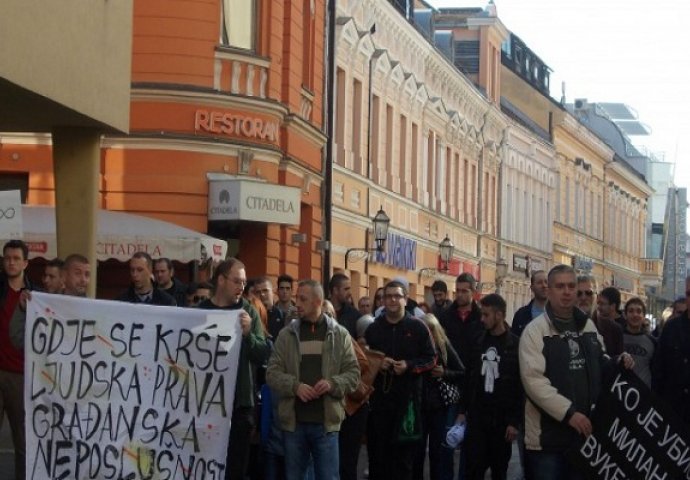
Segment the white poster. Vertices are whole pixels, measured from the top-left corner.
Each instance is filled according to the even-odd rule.
[[[7,191],[0,191],[0,239],[22,239],[23,233],[22,210],[20,190],[9,190]]]
[[[131,304],[47,294],[33,293],[27,309],[25,374],[26,454],[27,480],[56,479],[221,479],[225,477],[227,448],[241,338],[241,331],[236,312],[215,311]]]

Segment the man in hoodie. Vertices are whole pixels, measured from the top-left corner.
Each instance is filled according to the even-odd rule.
[[[374,384],[374,391],[370,400],[370,411],[367,434],[367,444],[369,455],[370,478],[377,480],[413,480],[413,462],[421,440],[421,431],[418,440],[408,439],[402,442],[396,432],[401,430],[406,410],[417,407],[414,418],[422,416],[419,410],[422,392],[422,373],[432,370],[436,363],[436,354],[430,332],[424,323],[406,310],[408,291],[403,283],[395,280],[386,284],[384,291],[385,309],[365,331],[366,344],[373,350],[382,352],[385,356]]]
[[[278,411],[280,426],[284,434],[286,480],[303,480],[311,458],[314,464],[315,480],[330,480],[339,476],[338,432],[345,416],[344,397],[356,388],[360,377],[360,369],[353,349],[351,337],[346,329],[322,311],[324,292],[320,283],[311,279],[299,282],[296,300],[299,319],[280,331],[267,368],[267,383],[279,400]]]

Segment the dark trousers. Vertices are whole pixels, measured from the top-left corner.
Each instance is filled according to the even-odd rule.
[[[351,416],[347,416],[341,425],[339,434],[340,480],[357,480],[358,461],[362,440],[367,430],[367,422],[369,411],[369,404],[364,404]]]
[[[495,422],[492,417],[484,417],[480,415],[478,419],[469,417],[464,445],[466,449],[467,473],[466,480],[483,480],[487,469],[491,469],[492,480],[506,480],[508,464],[512,453],[512,443],[505,440],[507,426],[501,422]]]
[[[24,378],[23,374],[6,371],[0,371],[0,425],[4,416],[6,415],[10,426],[14,447],[15,467],[14,478],[17,480],[25,480],[25,451],[26,453],[24,398]],[[9,472],[5,472],[5,478],[10,478]]]
[[[397,424],[400,420],[400,415],[395,409],[371,411],[368,419],[367,436],[367,443],[369,459],[369,480],[413,480],[413,464],[415,455],[417,451],[419,442],[412,442],[398,443],[394,437],[394,432],[398,431]]]
[[[527,472],[530,480],[584,480],[585,476],[578,472],[567,460],[563,453],[556,453],[530,450],[526,450],[526,458]]]
[[[427,437],[428,439],[429,473],[430,480],[453,480],[453,472],[454,450],[447,446],[445,441],[446,433],[455,420],[455,408],[441,408],[439,409],[423,411],[423,439],[418,448],[415,458],[413,470],[415,479],[422,479],[427,449]]]
[[[226,480],[245,480],[250,452],[251,444],[251,435],[255,424],[254,411],[254,407],[238,407],[233,410],[227,458]]]

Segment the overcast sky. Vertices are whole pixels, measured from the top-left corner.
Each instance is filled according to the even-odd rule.
[[[640,121],[652,129],[652,136],[632,137],[634,144],[644,146],[675,164],[676,186],[690,187],[690,28],[685,20],[690,8],[684,0],[666,0],[660,3],[638,0],[495,0],[498,16],[506,27],[521,38],[553,71],[551,75],[551,93],[554,98],[560,99],[562,81],[566,86],[566,98],[569,104],[576,98],[585,98],[592,102],[624,102],[637,111]],[[485,1],[451,0],[429,0],[436,7],[485,7]]]

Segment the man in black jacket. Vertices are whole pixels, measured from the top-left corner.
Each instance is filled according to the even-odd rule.
[[[413,472],[413,462],[418,446],[418,442],[412,441],[401,442],[398,433],[401,429],[402,419],[411,401],[416,406],[415,413],[418,420],[421,413],[419,409],[421,401],[422,373],[433,369],[436,359],[433,342],[429,331],[422,321],[411,316],[405,309],[408,292],[402,283],[393,280],[387,284],[384,290],[385,311],[367,329],[365,333],[366,343],[371,349],[383,352],[385,357],[374,383],[374,392],[370,400],[371,410],[367,432],[370,475],[371,480],[412,480]]]
[[[2,261],[3,267],[0,277],[0,423],[6,413],[8,418],[15,450],[15,479],[25,479],[25,422],[23,393],[24,389],[24,352],[12,345],[10,337],[10,322],[13,314],[19,302],[22,290],[32,289],[25,274],[25,270],[28,265],[28,247],[22,240],[11,240],[4,245]]]
[[[152,277],[153,262],[151,256],[145,252],[140,251],[133,254],[129,262],[130,277],[132,282],[129,288],[118,297],[117,300],[132,303],[142,303],[156,305],[173,306],[177,305],[175,299],[166,292],[155,287]]]
[[[466,380],[463,403],[467,410],[466,456],[468,480],[483,480],[487,468],[491,468],[492,480],[506,480],[508,463],[512,452],[512,442],[516,439],[522,415],[523,395],[520,378],[518,358],[518,349],[519,339],[510,330],[505,320],[506,312],[506,301],[498,294],[490,294],[480,300],[481,312],[481,321],[485,330],[481,334],[471,353]]]
[[[186,295],[187,285],[182,282],[174,276],[175,272],[172,261],[168,258],[163,257],[155,260],[153,271],[159,289],[164,291],[175,299],[177,306],[187,306],[187,299]]]
[[[531,273],[531,283],[530,288],[533,294],[533,299],[526,305],[517,310],[514,316],[510,331],[518,337],[520,337],[526,325],[544,312],[547,299],[548,285],[546,272],[542,270],[537,270]]]
[[[456,293],[455,300],[442,315],[440,321],[453,347],[459,355],[462,362],[466,365],[469,359],[469,354],[479,335],[483,330],[481,323],[481,311],[473,299],[476,291],[476,281],[470,273],[462,273],[456,279]]]
[[[660,335],[658,346],[658,351],[653,368],[652,382],[653,390],[669,404],[683,420],[686,425],[690,425],[690,368],[687,367],[690,363],[690,318],[687,310],[678,317],[672,318],[667,321]],[[690,305],[690,277],[686,277],[686,303]]]
[[[356,338],[356,323],[361,315],[357,309],[352,305],[351,288],[351,282],[349,277],[341,273],[335,273],[331,278],[328,285],[329,291],[329,298],[334,307],[336,314],[336,319],[338,323],[345,327],[353,338]]]

